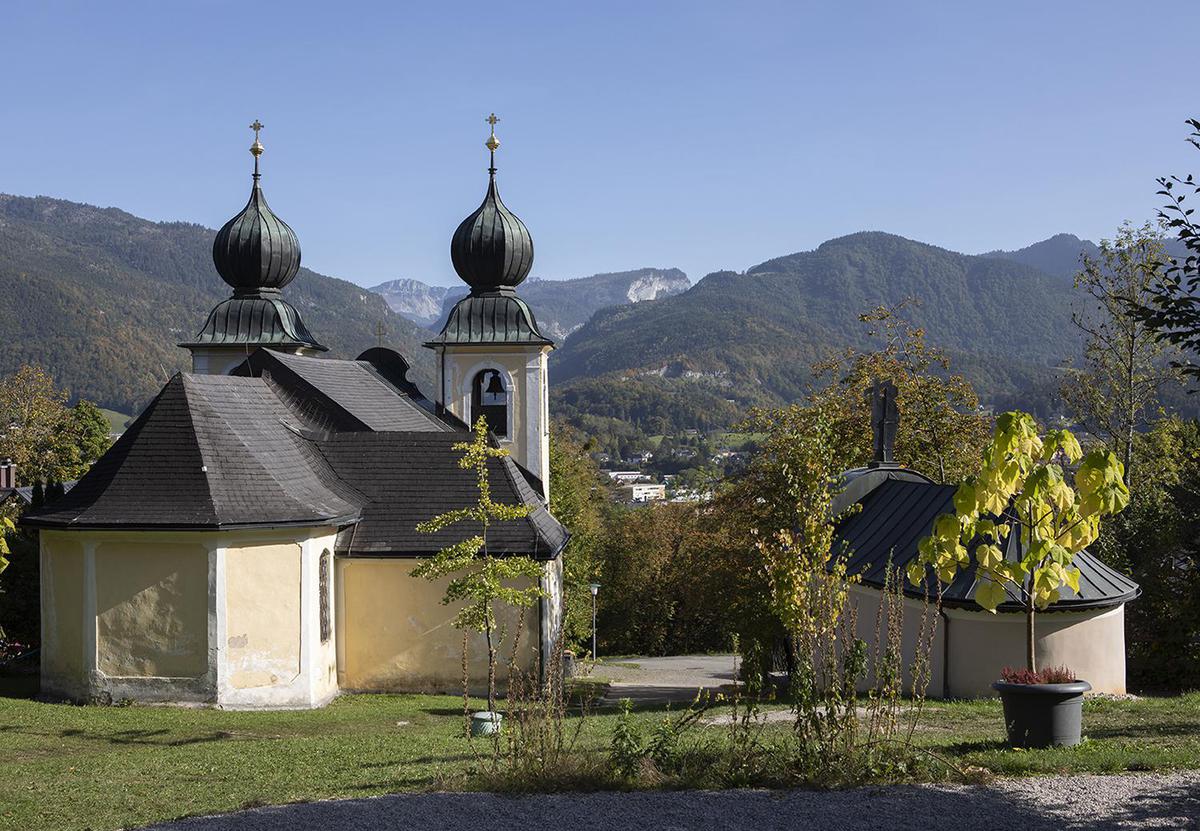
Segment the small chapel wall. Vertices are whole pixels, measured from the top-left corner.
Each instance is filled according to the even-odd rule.
[[[1115,608],[1074,612],[1050,611],[1035,616],[1036,647],[1039,667],[1067,666],[1081,679],[1088,681],[1096,692],[1125,694],[1126,678],[1123,605]],[[991,686],[1004,666],[1024,667],[1026,660],[1025,633],[1026,619],[1022,613],[998,613],[952,609],[947,611],[950,621],[950,687],[954,697],[994,696]]]
[[[226,600],[225,637],[227,649],[225,664],[229,685],[239,690],[292,684],[301,673],[301,544],[250,545],[228,548],[225,554]]]
[[[107,676],[118,678],[201,678],[208,672],[207,637],[208,603],[208,550],[200,543],[186,543],[113,541],[96,546],[96,630],[97,670]]]
[[[462,691],[462,633],[451,624],[457,608],[441,604],[447,582],[412,577],[410,573],[419,561],[412,559],[337,558],[336,565],[338,593],[337,612],[339,684],[343,690],[404,692],[451,693]],[[518,665],[524,673],[539,671],[539,606],[525,610],[521,629]],[[487,679],[486,641],[482,634],[470,634],[468,671],[473,692],[485,692]],[[507,629],[508,637],[499,656],[498,681],[502,687],[506,679],[512,639],[520,614],[509,607],[499,608],[499,624]]]
[[[84,554],[82,545],[78,540],[42,531],[41,570],[41,668],[43,691],[72,698],[81,696],[86,686],[84,660]]]
[[[926,695],[942,698],[946,691],[944,671],[949,673],[948,693],[953,698],[995,697],[991,686],[1005,666],[1025,667],[1025,614],[1010,612],[994,613],[947,607],[944,618],[930,606],[924,625],[925,604],[918,599],[906,597],[903,603],[902,645],[905,691],[911,691],[913,660],[919,649],[929,648],[930,671]],[[1037,653],[1040,667],[1066,665],[1098,692],[1122,694],[1126,691],[1123,606],[1106,609],[1039,613],[1036,618]],[[886,621],[877,629],[881,591],[865,586],[851,587],[851,601],[856,610],[856,636],[864,640],[873,654],[878,635],[880,654],[886,645],[887,632]],[[870,674],[859,686],[864,692],[874,681]]]

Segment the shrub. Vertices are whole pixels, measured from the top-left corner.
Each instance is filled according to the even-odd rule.
[[[1024,685],[1070,683],[1076,680],[1076,673],[1064,666],[1052,666],[1034,671],[1024,668],[1005,667],[1001,673],[1002,680],[1007,683]]]

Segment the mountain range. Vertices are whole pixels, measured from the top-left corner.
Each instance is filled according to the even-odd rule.
[[[1080,354],[1080,336],[1071,322],[1072,282],[1021,261],[1030,251],[971,256],[880,232],[863,232],[831,240],[812,250],[770,259],[741,273],[719,272],[703,277],[689,291],[666,299],[600,310],[555,353],[550,366],[557,410],[589,433],[621,435],[669,433],[684,427],[729,425],[753,406],[778,404],[804,397],[813,363],[849,346],[867,348],[871,342],[858,316],[878,306],[894,306],[908,300],[902,316],[926,330],[930,342],[948,351],[954,366],[976,384],[983,400],[1003,407],[1047,400],[1057,385],[1059,363]]]
[[[44,197],[0,196],[0,328],[6,344],[0,352],[0,377],[28,362],[40,364],[74,395],[124,413],[137,412],[175,371],[191,367],[188,353],[175,345],[190,339],[202,328],[209,310],[232,292],[215,271],[210,254],[215,231],[195,224],[150,222],[115,208],[103,208]],[[319,341],[330,347],[332,356],[353,357],[377,342],[376,327],[383,325],[388,343],[397,347],[412,361],[417,379],[432,380],[432,357],[420,346],[428,333],[390,309],[381,297],[355,284],[302,269],[285,293]]]
[[[686,291],[691,285],[686,274],[677,269],[644,268],[639,270],[599,274],[581,278],[561,280],[531,278],[520,286],[520,294],[533,307],[542,333],[557,341],[563,341],[586,322],[598,309],[658,299]],[[395,312],[418,324],[437,330],[441,328],[454,304],[468,292],[465,286],[433,286],[414,279],[397,279],[374,286],[371,290],[381,295]]]
[[[812,363],[848,346],[866,347],[870,341],[858,316],[874,307],[915,299],[903,312],[975,383],[985,401],[1001,406],[1051,400],[1063,360],[1078,356],[1081,342],[1069,318],[1074,296],[1069,277],[1081,251],[1095,252],[1092,242],[1061,234],[1023,249],[966,255],[885,233],[864,232],[828,241],[815,249],[769,259],[741,273],[715,272],[692,285],[678,269],[644,269],[569,280],[529,280],[520,289],[547,333],[561,343],[550,359],[555,411],[595,434],[631,437],[728,426],[744,416],[749,406],[792,401],[804,395]],[[230,293],[211,265],[212,230],[194,224],[150,222],[114,208],[101,208],[50,198],[0,195],[0,327],[7,345],[0,353],[0,376],[29,361],[44,365],[74,395],[126,413],[137,411],[175,370],[187,368],[188,354],[175,345],[197,333],[211,307]],[[395,280],[372,289],[303,269],[285,293],[333,356],[351,357],[377,341],[376,328],[414,364],[413,376],[428,387],[433,372],[429,351],[420,347],[461,291]]]

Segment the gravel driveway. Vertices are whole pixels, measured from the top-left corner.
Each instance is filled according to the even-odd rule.
[[[627,698],[637,704],[672,702],[686,703],[693,700],[700,689],[716,690],[733,684],[736,678],[737,656],[730,654],[656,657],[639,657],[616,659],[611,663],[597,663],[590,675],[595,678],[610,681],[611,685],[603,700],[603,705],[614,705]]]
[[[783,792],[752,791],[605,793],[511,797],[488,794],[435,794],[403,795],[257,809],[231,815],[186,820],[152,827],[159,831],[326,831],[337,828],[358,831],[469,831],[504,829],[568,828],[572,831],[713,831],[717,829],[767,831],[809,829],[877,829],[881,831],[954,831],[1003,828],[1018,831],[1072,831],[1076,829],[1200,829],[1200,773],[1054,777],[1000,780],[989,786],[902,786],[830,792],[795,791]]]

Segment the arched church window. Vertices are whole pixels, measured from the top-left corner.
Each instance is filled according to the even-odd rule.
[[[323,644],[328,641],[331,635],[330,602],[330,583],[331,555],[328,549],[322,552],[319,561],[319,584],[318,588],[320,640]]]
[[[508,410],[510,398],[502,373],[494,369],[484,369],[477,374],[472,384],[472,422],[482,415],[485,419],[489,429],[499,437],[508,438]]]

